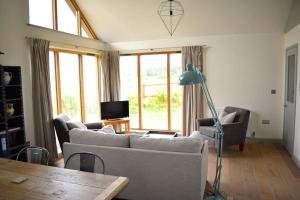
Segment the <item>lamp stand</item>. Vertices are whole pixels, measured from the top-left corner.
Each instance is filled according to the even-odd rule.
[[[213,119],[217,130],[217,156],[216,169],[216,173],[214,183],[214,194],[205,198],[205,200],[225,200],[226,198],[221,195],[220,190],[221,168],[222,170],[222,156],[223,142],[223,138],[224,132],[222,126],[220,122],[212,100],[208,89],[206,83],[206,81],[205,81],[201,84],[201,88],[203,92],[205,97]],[[205,80],[205,78],[202,73],[198,73],[200,74],[202,80]]]
[[[205,97],[213,119],[215,124],[216,129],[217,151],[216,173],[215,179],[214,182],[214,191],[213,195],[207,197],[205,200],[226,200],[226,198],[221,195],[220,190],[220,183],[222,164],[222,156],[223,142],[223,138],[224,132],[216,111],[214,105],[207,87],[206,80],[205,76],[203,75],[201,71],[195,69],[195,67],[191,64],[187,64],[186,66],[187,70],[180,75],[179,80],[179,85],[183,85],[200,84],[203,92]]]

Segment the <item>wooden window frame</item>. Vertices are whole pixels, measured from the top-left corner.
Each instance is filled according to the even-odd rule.
[[[130,128],[133,130],[151,130],[149,129],[144,129],[142,125],[142,118],[143,120],[142,111],[142,99],[141,90],[142,92],[141,83],[141,56],[146,55],[157,55],[162,54],[167,55],[167,99],[168,123],[168,129],[162,131],[181,131],[179,130],[172,130],[171,127],[171,82],[170,84],[171,78],[171,63],[170,65],[171,59],[170,61],[171,54],[182,53],[181,51],[163,51],[161,52],[152,52],[134,53],[122,54],[119,56],[137,56],[137,66],[138,86],[138,103],[139,123],[139,128]]]
[[[98,38],[95,32],[82,12],[75,0],[65,0],[68,5],[75,15],[77,20],[77,35],[82,37],[81,29],[83,28],[87,33],[90,39],[93,39],[98,40]],[[59,31],[58,30],[58,17],[57,4],[57,0],[52,0],[52,14],[53,30]]]
[[[56,98],[57,104],[56,111],[57,109],[57,114],[61,114],[62,112],[61,88],[60,71],[59,57],[59,53],[67,53],[71,54],[78,55],[79,72],[79,76],[78,78],[80,89],[79,87],[80,93],[80,102],[81,120],[84,124],[86,121],[85,100],[84,91],[84,78],[83,73],[84,75],[83,64],[83,57],[84,55],[95,56],[96,60],[97,72],[97,81],[98,79],[97,88],[97,95],[100,103],[100,90],[101,86],[100,67],[99,62],[100,56],[97,54],[82,52],[57,48],[49,48],[49,51],[53,52],[54,56],[55,78]]]

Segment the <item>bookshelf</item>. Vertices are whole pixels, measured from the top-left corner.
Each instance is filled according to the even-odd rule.
[[[25,132],[24,125],[23,97],[22,96],[22,88],[21,67],[17,66],[0,66],[0,140],[1,138],[0,147],[0,157],[15,159],[18,153],[26,144]],[[13,107],[13,114],[7,114],[7,107],[11,107],[9,106]],[[7,85],[5,82],[8,73],[11,78],[10,82]]]

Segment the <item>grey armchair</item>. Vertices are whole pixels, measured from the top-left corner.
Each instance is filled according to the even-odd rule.
[[[69,135],[69,129],[66,122],[69,121],[70,121],[70,119],[67,115],[63,114],[61,114],[54,118],[53,121],[54,125],[59,143],[62,150],[63,152],[63,143],[66,142],[70,142]],[[101,129],[103,126],[101,122],[95,122],[93,123],[85,123],[85,126],[89,129]]]
[[[250,115],[250,111],[246,109],[239,108],[233,107],[227,107],[223,110],[228,113],[237,112],[237,114],[233,122],[234,123],[222,125],[224,132],[223,148],[224,147],[225,147],[238,144],[240,152],[242,152],[244,148],[244,146],[249,119]],[[212,118],[205,118],[203,119],[197,119],[197,121],[198,129],[204,138],[208,140],[210,144],[212,144],[216,145],[216,129],[214,126],[214,122]]]

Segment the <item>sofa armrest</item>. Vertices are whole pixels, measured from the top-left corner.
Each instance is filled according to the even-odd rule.
[[[202,126],[214,126],[214,122],[213,118],[200,118],[202,119],[197,119],[197,123],[199,127]]]
[[[100,122],[95,122],[91,123],[85,123],[85,126],[89,129],[101,129],[103,126],[104,125]]]

